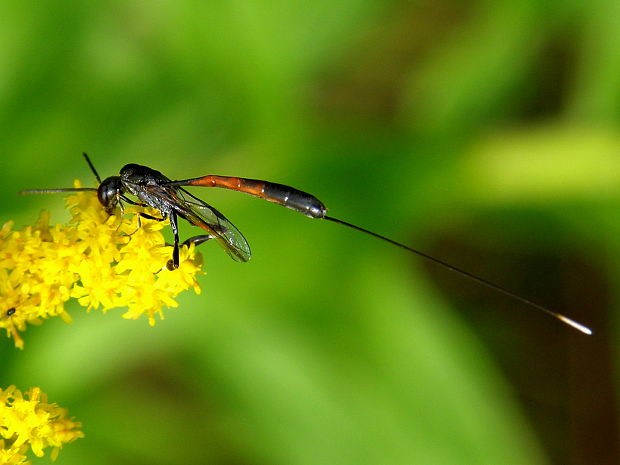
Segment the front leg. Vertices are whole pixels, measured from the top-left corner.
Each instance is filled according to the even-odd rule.
[[[162,218],[158,218],[141,212],[139,213],[138,214],[138,230],[141,226],[141,223],[140,218],[143,218],[153,220],[160,222],[166,220],[166,215],[162,213],[163,217]]]
[[[166,219],[166,215],[164,213],[162,218],[155,217],[144,213],[138,213],[139,217],[141,217],[147,219],[154,220],[160,222],[165,220]]]

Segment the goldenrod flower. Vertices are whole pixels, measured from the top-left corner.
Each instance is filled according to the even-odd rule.
[[[74,297],[83,307],[107,310],[118,307],[128,307],[123,318],[136,319],[145,313],[150,324],[155,325],[155,314],[163,319],[163,306],[174,307],[178,305],[174,299],[181,291],[191,288],[201,293],[195,275],[201,272],[201,260],[193,245],[181,248],[180,255],[181,262],[178,269],[170,271],[164,266],[172,255],[172,246],[166,245],[160,230],[169,222],[159,222],[138,217],[136,207],[127,208],[124,215],[107,215],[93,192],[78,192],[67,197],[66,203],[72,217],[68,224],[50,225],[49,213],[43,211],[35,225],[16,231],[10,221],[0,229],[0,328],[6,328],[8,336],[13,338],[17,347],[24,348],[19,332],[26,330],[26,323],[39,324],[44,319],[58,315],[66,322],[72,321],[63,304]],[[158,216],[158,212],[150,211],[153,216]]]
[[[52,447],[51,457],[54,461],[63,445],[85,436],[80,430],[81,424],[68,418],[66,409],[59,407],[55,404],[48,403],[46,394],[42,393],[39,388],[32,388],[23,394],[14,386],[10,386],[5,390],[0,389],[0,464],[31,464],[26,455],[29,447],[37,457],[43,457],[45,448]]]

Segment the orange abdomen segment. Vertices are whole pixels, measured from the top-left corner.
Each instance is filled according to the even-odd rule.
[[[196,186],[213,187],[217,187],[229,189],[247,193],[254,196],[265,199],[269,201],[299,212],[307,216],[315,218],[324,218],[328,210],[321,201],[312,195],[294,188],[280,184],[260,180],[244,178],[212,175],[208,175],[200,178],[196,178],[188,181],[187,185]]]

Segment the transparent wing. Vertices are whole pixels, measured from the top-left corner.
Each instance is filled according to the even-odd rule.
[[[157,196],[162,201],[173,207],[177,215],[213,235],[217,241],[234,260],[241,262],[246,262],[250,260],[251,256],[250,246],[240,231],[222,214],[217,210],[183,189],[176,187],[154,186],[144,186],[150,195]]]

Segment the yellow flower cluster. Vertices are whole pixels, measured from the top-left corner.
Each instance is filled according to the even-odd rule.
[[[79,438],[85,437],[79,429],[82,424],[66,418],[67,410],[59,407],[55,404],[48,403],[46,394],[42,393],[39,388],[32,388],[23,394],[14,386],[10,386],[6,390],[0,389],[0,465],[31,464],[26,455],[29,447],[37,457],[43,457],[45,448],[52,447],[51,457],[54,461],[63,445]]]
[[[63,304],[73,297],[86,309],[101,308],[104,312],[112,308],[127,307],[124,318],[136,319],[145,313],[150,324],[155,325],[155,314],[163,319],[163,307],[177,307],[174,297],[182,291],[193,288],[196,293],[201,293],[195,275],[201,272],[201,259],[193,244],[180,250],[180,267],[170,272],[165,266],[172,255],[172,247],[165,243],[161,230],[167,223],[141,218],[137,215],[107,215],[93,192],[76,192],[65,200],[73,218],[66,224],[50,225],[49,213],[43,212],[35,225],[14,231],[12,222],[6,223],[0,230],[0,328],[5,328],[9,337],[13,337],[16,346],[23,349],[23,341],[18,332],[26,330],[26,324],[39,324],[43,319],[59,315],[66,322],[72,321]],[[136,213],[138,207],[130,207],[124,213]],[[158,212],[150,211],[151,216],[160,216]],[[76,180],[75,187],[81,187]]]

